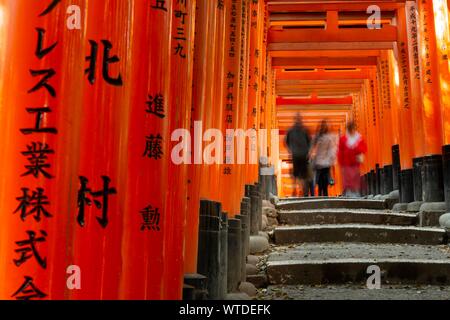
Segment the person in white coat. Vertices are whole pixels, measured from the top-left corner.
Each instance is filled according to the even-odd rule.
[[[330,176],[330,169],[336,164],[337,144],[337,137],[333,134],[329,133],[329,129],[327,121],[323,120],[320,125],[319,129],[315,138],[311,154],[314,168],[316,172],[316,181],[319,191],[319,196],[327,197],[331,177]]]

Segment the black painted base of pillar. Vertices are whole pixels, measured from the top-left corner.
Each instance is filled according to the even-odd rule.
[[[186,274],[184,277],[184,282],[187,287],[183,288],[183,300],[207,300],[208,296],[207,285],[207,279],[205,276],[198,274]],[[194,288],[193,293],[191,288]]]
[[[251,197],[251,193],[252,191],[253,185],[247,185],[249,184],[245,185],[245,197],[249,198]]]
[[[399,190],[400,186],[400,172],[401,168],[400,157],[400,150],[399,145],[394,145],[392,148],[392,157],[393,165],[392,163],[393,173],[393,186],[394,190]]]
[[[413,178],[414,196],[414,200],[418,202],[423,200],[422,179],[422,175],[423,163],[424,157],[420,157],[418,158],[413,159]]]
[[[254,184],[251,188],[250,197],[251,201],[251,205],[250,226],[250,231],[251,235],[257,235],[259,234],[260,226],[260,221],[258,216],[259,200],[260,200],[259,196],[258,187]]]
[[[443,173],[444,193],[447,210],[447,212],[450,212],[450,145],[447,145],[442,147],[443,153]]]
[[[370,195],[371,193],[371,178],[370,173],[369,171],[366,175],[366,187],[365,185],[367,195]]]
[[[381,190],[381,176],[380,165],[378,164],[376,164],[375,175],[375,189],[376,195],[378,195],[382,193]]]
[[[367,173],[363,176],[362,180],[362,184],[361,184],[364,196],[365,196],[369,195],[368,182],[368,175]]]
[[[229,259],[228,254],[228,213],[222,211],[221,203],[215,202],[216,207],[220,215],[221,219],[220,242],[220,270],[219,275],[221,280],[220,289],[220,296],[226,298],[227,293],[228,263]]]
[[[371,170],[370,174],[371,176],[371,194],[375,195],[373,196],[377,195],[376,184],[376,174],[375,170]]]
[[[242,208],[241,210],[241,214],[234,217],[239,220],[240,220],[241,224],[241,277],[241,281],[245,281],[246,279],[246,265],[247,249],[249,245],[249,235],[248,226],[249,222],[248,217],[247,215],[243,215]],[[241,205],[242,207],[242,202]]]
[[[414,202],[414,198],[413,177],[413,169],[405,169],[407,170],[402,170],[400,173],[400,199],[401,203],[407,203]]]
[[[384,186],[384,167],[382,168],[380,168],[380,194],[384,195],[386,194]]]
[[[383,168],[384,178],[384,194],[390,194],[393,190],[394,192],[393,181],[393,169],[392,165],[388,165]]]
[[[362,196],[366,196],[367,195],[365,191],[365,175],[361,175],[363,176],[360,176],[361,194]]]
[[[221,289],[223,285],[223,276],[220,270],[221,270],[221,223],[220,210],[214,202],[207,200],[200,200],[200,206],[199,229],[198,252],[198,260],[197,267],[198,273],[207,277],[207,284],[208,298],[218,300],[223,299],[223,295]]]
[[[242,247],[242,241],[241,232],[242,230],[241,221],[237,219],[228,219],[228,247],[227,256],[228,260],[227,271],[227,291],[231,293],[232,292],[237,292],[240,281],[241,283],[242,257],[241,253]]]
[[[366,176],[365,179],[365,186],[366,194],[369,195],[371,194],[370,189],[370,172],[369,172],[364,176]]]
[[[443,166],[442,155],[433,155],[424,157],[423,170],[422,188],[423,194],[423,202],[444,202],[444,193],[443,170]]]

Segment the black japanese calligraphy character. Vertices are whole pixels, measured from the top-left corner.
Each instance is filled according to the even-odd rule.
[[[47,107],[44,107],[40,108],[27,108],[26,111],[31,114],[36,114],[35,124],[34,128],[24,128],[19,130],[24,134],[27,135],[34,133],[42,133],[57,134],[57,131],[58,132],[56,128],[46,127],[43,128],[42,125],[44,114],[52,112],[51,111],[51,109]]]
[[[116,55],[111,57],[110,52],[113,46],[110,41],[106,40],[101,40],[104,48],[103,54],[102,71],[102,76],[105,81],[110,84],[114,86],[122,86],[123,84],[122,77],[120,72],[116,79],[110,76],[109,67],[110,64],[119,62],[120,60]],[[84,73],[88,75],[88,79],[91,84],[95,84],[95,75],[97,63],[98,51],[98,46],[97,41],[89,40],[91,47],[91,51],[90,55],[85,58],[89,62],[89,66]]]
[[[54,154],[54,150],[50,149],[48,145],[41,142],[33,142],[29,145],[27,145],[27,151],[23,151],[22,154],[26,157],[30,164],[24,167],[28,170],[20,176],[25,176],[32,175],[37,179],[41,173],[45,178],[52,178],[52,175],[45,170],[52,166],[47,162],[49,154]]]
[[[184,47],[181,43],[177,43],[177,46],[175,48],[175,55],[179,55],[182,58],[186,58],[186,54],[184,52]]]
[[[160,134],[155,135],[151,134],[151,135],[146,137],[146,147],[143,156],[157,160],[161,159],[162,155],[163,155],[162,146],[162,138]]]
[[[150,7],[153,9],[167,11],[166,2],[166,0],[153,0],[155,4],[152,6]]]
[[[39,17],[45,16],[46,15],[52,11],[60,2],[62,0],[52,0],[52,1],[48,7],[41,13],[40,12]]]
[[[175,12],[174,13],[176,18],[181,19],[181,24],[185,25],[185,17],[188,15],[187,12],[185,12],[181,10],[175,10]],[[178,30],[178,35],[180,35],[180,31],[182,36],[184,33],[184,29],[182,28],[177,28]],[[186,40],[185,38],[182,40]]]
[[[57,42],[50,46],[44,49],[43,46],[44,39],[45,29],[40,28],[36,28],[36,30],[38,34],[38,41],[36,50],[35,55],[40,59],[41,59],[48,54],[57,46]]]
[[[42,258],[38,252],[36,246],[37,243],[44,242],[46,241],[47,233],[42,230],[40,231],[42,236],[36,239],[36,232],[28,230],[30,231],[27,231],[28,239],[15,242],[19,248],[14,251],[21,256],[17,259],[13,260],[16,266],[18,267],[33,257],[34,257],[40,266],[44,269],[46,269],[47,263],[47,258]]]
[[[98,53],[98,45],[96,41],[90,40],[89,41],[89,42],[91,46],[91,52],[90,56],[87,56],[85,60],[89,62],[89,67],[85,70],[85,74],[88,74],[88,79],[91,84],[95,84],[95,75],[96,65]]]
[[[164,109],[164,97],[160,94],[158,94],[154,96],[148,95],[147,106],[146,112],[155,115],[160,118],[165,118]]]
[[[15,198],[19,201],[19,205],[17,209],[13,212],[16,213],[20,211],[21,215],[20,216],[22,221],[25,221],[27,217],[34,214],[34,219],[39,223],[42,215],[50,219],[53,216],[46,210],[45,206],[51,205],[49,201],[48,202],[48,197],[44,195],[44,188],[37,188],[35,192],[34,190],[31,196],[29,193],[30,189],[28,188],[22,188],[22,196]]]
[[[41,80],[32,88],[28,91],[28,93],[32,93],[37,91],[41,89],[41,88],[45,88],[52,97],[56,97],[56,92],[55,90],[48,82],[52,77],[56,75],[56,73],[53,69],[31,70],[30,68],[30,73],[33,77],[42,76],[43,76]]]
[[[101,177],[103,181],[103,189],[99,191],[92,191],[88,186],[89,181],[86,177],[80,176],[80,189],[78,192],[78,198],[77,202],[78,208],[78,213],[77,220],[80,226],[84,228],[85,222],[85,209],[86,205],[91,206],[93,202],[97,209],[102,209],[102,216],[97,218],[97,220],[103,229],[108,225],[108,211],[109,195],[117,194],[116,188],[110,188],[109,185],[111,181],[109,177],[105,176]],[[90,195],[94,198],[101,197],[103,201],[96,200],[92,200],[87,196]]]
[[[141,231],[147,230],[160,231],[160,225],[159,227],[160,217],[159,208],[154,208],[150,205],[139,212],[142,214],[143,222],[141,227]]]
[[[38,299],[42,299],[46,297],[47,295],[40,290],[35,286],[33,282],[35,280],[31,277],[25,275],[24,280],[25,280],[18,290],[10,297],[17,299],[15,300],[29,300],[37,298]]]

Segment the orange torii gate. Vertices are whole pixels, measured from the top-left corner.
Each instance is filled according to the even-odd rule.
[[[390,191],[399,188],[402,202],[422,201],[422,192],[427,200],[443,201],[442,190],[434,193],[442,178],[430,179],[439,175],[439,157],[442,145],[445,144],[445,125],[445,108],[448,91],[448,64],[446,44],[448,40],[448,3],[444,1],[421,1],[417,7],[415,1],[395,2],[376,2],[382,11],[381,30],[370,30],[365,28],[367,3],[317,3],[307,4],[272,1],[268,10],[273,13],[269,47],[275,67],[282,69],[278,79],[293,81],[297,79],[343,79],[353,77],[367,80],[356,99],[355,107],[359,108],[354,114],[362,131],[367,135],[370,150],[364,171],[374,183],[371,192]],[[308,95],[313,89],[295,90],[295,81],[290,88],[287,81],[277,93],[295,95]],[[352,66],[376,64],[376,69],[363,76],[356,70],[345,70]],[[329,76],[323,70],[339,68],[343,76]],[[335,87],[331,84],[324,94],[341,93],[337,82]],[[425,185],[422,191],[422,169],[426,174]],[[318,13],[307,18],[308,12],[313,9]],[[354,25],[355,29],[340,28],[345,25]],[[389,181],[385,184],[380,176],[386,176]],[[347,12],[352,12],[351,20],[347,18]],[[311,33],[308,26],[318,29]],[[290,28],[302,25],[301,29]],[[371,118],[375,126],[369,125]],[[372,54],[377,62],[373,63]],[[415,139],[410,138],[413,133]]]

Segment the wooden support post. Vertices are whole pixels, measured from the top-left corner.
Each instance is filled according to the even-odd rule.
[[[399,75],[399,82],[398,86],[399,98],[399,119],[400,143],[399,141],[401,164],[400,187],[400,201],[404,203],[414,202],[414,193],[412,181],[413,177],[412,162],[414,155],[414,144],[411,138],[412,126],[412,102],[410,65],[411,67],[408,42],[406,14],[406,8],[402,7],[397,10],[397,27],[398,35],[396,61],[398,65]]]
[[[423,200],[429,202],[444,201],[443,185],[442,158],[441,154],[443,141],[441,114],[441,100],[440,102],[441,91],[439,83],[439,68],[437,56],[437,52],[436,33],[434,21],[433,1],[429,0],[418,1],[419,14],[421,27],[419,41],[421,56],[422,89],[423,97],[423,116],[425,145],[425,155],[423,169],[423,178],[422,182],[423,194]]]

